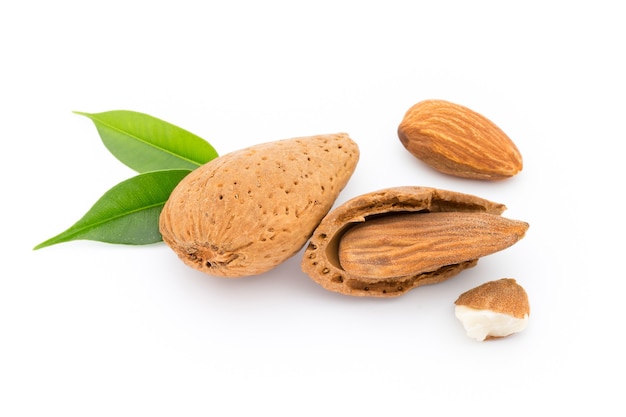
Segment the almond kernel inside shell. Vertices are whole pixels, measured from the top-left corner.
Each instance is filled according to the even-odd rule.
[[[477,264],[478,258],[471,259],[456,263],[443,265],[432,271],[413,271],[405,275],[381,276],[368,277],[351,271],[342,266],[339,259],[339,245],[349,230],[356,226],[382,217],[415,213],[423,214],[448,212],[500,214],[506,210],[505,205],[487,200],[473,195],[428,187],[405,186],[383,189],[360,195],[349,200],[337,207],[324,217],[315,230],[302,257],[301,268],[307,275],[326,289],[348,295],[370,297],[397,297],[416,287],[442,282]],[[528,227],[528,223],[523,223],[524,228]]]
[[[514,244],[523,237],[528,227],[528,223],[508,219],[495,214],[480,212],[416,212],[390,214],[362,222],[351,227],[342,235],[338,245],[338,256],[340,265],[344,270],[363,277],[386,278],[436,270],[446,265],[451,265],[478,258],[497,252]]]

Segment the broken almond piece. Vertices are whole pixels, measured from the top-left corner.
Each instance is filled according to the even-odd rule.
[[[455,315],[461,322],[468,336],[478,341],[483,341],[487,339],[505,337],[523,330],[527,327],[530,309],[527,293],[513,278],[504,278],[499,280],[487,282],[460,295],[455,302]]]

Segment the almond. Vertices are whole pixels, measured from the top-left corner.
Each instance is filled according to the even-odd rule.
[[[481,341],[488,339],[504,337],[522,331],[527,327],[530,311],[530,307],[527,294],[523,287],[518,284],[515,279],[509,278],[502,279],[485,283],[460,295],[455,302],[455,315],[462,323],[469,337]]]
[[[528,223],[505,218],[499,215],[481,212],[445,212],[423,213],[394,213],[355,225],[346,231],[339,242],[338,251],[340,264],[347,271],[366,277],[392,277],[420,272],[434,271],[444,265],[453,265],[472,259],[478,259],[509,247],[523,237],[528,227]]]
[[[523,237],[528,227],[528,223],[500,218],[506,206],[472,195],[426,187],[393,187],[357,196],[332,210],[316,228],[304,253],[301,264],[302,270],[326,289],[352,296],[391,297],[401,295],[413,288],[444,281],[477,264],[479,258],[512,245]]]
[[[520,152],[511,139],[494,123],[482,115],[466,107],[443,100],[425,100],[414,105],[406,113],[398,128],[398,135],[401,142],[411,154],[433,168],[443,173],[465,178],[493,180],[505,179],[514,176],[522,170],[523,164]]]
[[[170,246],[187,265],[211,275],[230,277],[238,277],[261,274],[275,267],[298,252],[306,243],[315,228],[327,213],[355,170],[359,155],[358,145],[346,133],[339,133],[281,140],[257,145],[221,156],[193,171],[178,184],[165,205],[160,216],[160,229],[165,243]]]

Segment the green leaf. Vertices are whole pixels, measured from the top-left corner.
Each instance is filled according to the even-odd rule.
[[[159,231],[159,216],[164,205],[174,188],[190,171],[186,170],[164,170],[140,174],[118,184],[105,193],[79,221],[62,233],[37,245],[34,250],[60,243],[75,240],[92,240],[110,243],[137,245],[153,243],[163,240]]]
[[[140,173],[160,170],[181,169],[193,170],[218,156],[216,150],[205,140],[181,128],[149,115],[132,111],[116,110],[98,113],[73,112],[87,117],[93,121],[105,146],[120,161],[132,169]]]

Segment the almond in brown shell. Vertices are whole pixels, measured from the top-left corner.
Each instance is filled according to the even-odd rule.
[[[259,144],[221,156],[198,168],[183,179],[173,191],[163,209],[160,218],[160,229],[164,241],[188,266],[214,276],[239,277],[261,274],[275,267],[297,253],[307,242],[313,231],[332,206],[335,200],[350,178],[359,159],[358,145],[346,133],[338,133],[288,139]]]
[[[395,187],[372,192],[353,198],[329,213],[314,231],[301,263],[302,270],[326,289],[354,296],[391,297],[400,295],[417,286],[436,283],[449,279],[465,269],[475,266],[479,258],[511,246],[524,236],[529,224],[524,222],[500,217],[506,206],[472,195],[426,187]],[[432,239],[425,245],[420,240],[421,229],[411,237],[416,244],[417,250],[407,255],[407,250],[412,250],[410,243],[402,247],[392,240],[400,234],[403,239],[412,233],[403,230],[386,233],[374,227],[370,237],[362,239],[347,251],[342,248],[346,236],[354,229],[388,216],[421,213],[449,213],[461,213],[460,220],[446,216],[436,227],[436,231],[424,239]],[[419,257],[433,257],[441,255],[441,262],[420,262]],[[366,267],[355,266],[354,256],[361,256]],[[402,220],[389,226],[407,228]],[[405,264],[394,269],[394,257]],[[427,226],[432,231],[432,223],[439,220],[428,219]],[[411,267],[410,256],[416,258],[415,269]],[[449,241],[451,235],[462,241]],[[473,213],[479,214],[474,222]]]

